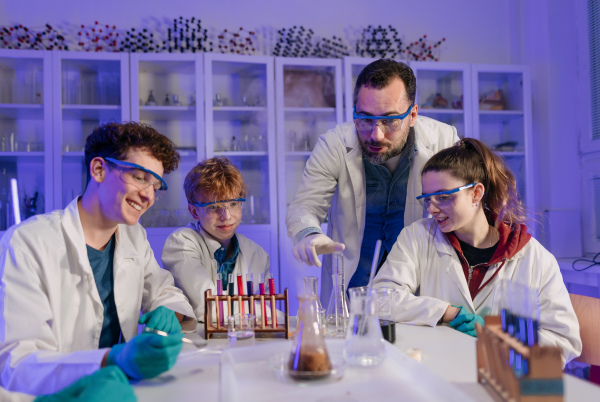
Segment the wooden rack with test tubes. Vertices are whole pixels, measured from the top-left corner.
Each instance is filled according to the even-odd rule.
[[[283,294],[263,295],[212,295],[211,289],[205,290],[205,312],[204,314],[205,338],[209,339],[212,334],[219,333],[227,333],[227,316],[234,314],[231,310],[232,306],[234,311],[236,310],[235,305],[237,304],[239,312],[239,306],[250,307],[250,313],[257,317],[255,329],[255,333],[283,333],[288,340],[290,335],[289,325],[288,289],[285,288]],[[272,319],[263,320],[265,309],[256,316],[255,306],[258,301],[260,306],[271,305],[275,310],[276,301],[284,301],[284,322],[280,323]],[[223,308],[226,313],[223,324],[219,319],[212,318],[214,313],[219,318],[219,311],[221,303],[224,307]]]
[[[478,381],[491,389],[502,401],[517,402],[563,402],[563,391],[561,350],[557,347],[533,345],[529,348],[508,334],[502,331],[500,316],[486,316],[484,326],[477,325],[477,351]],[[510,364],[510,353],[517,354],[528,361],[528,374],[518,377]]]

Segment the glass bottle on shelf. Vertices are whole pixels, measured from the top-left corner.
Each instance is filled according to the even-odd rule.
[[[326,333],[328,337],[343,338],[346,336],[346,330],[349,318],[348,304],[348,300],[345,289],[344,258],[342,252],[337,252],[332,255],[333,260],[332,275],[332,290],[325,317],[326,325]]]
[[[299,305],[298,323],[296,328],[293,345],[288,363],[288,370],[290,377],[300,380],[315,379],[327,377],[331,372],[332,366],[325,342],[325,338],[321,328],[318,324],[318,316],[317,305],[318,297],[315,295],[298,295]]]
[[[180,102],[177,94],[173,94],[172,98],[173,100],[173,106],[181,106],[181,103]]]
[[[156,106],[156,100],[153,93],[153,90],[150,90],[147,100],[145,105],[148,106]]]
[[[170,97],[169,99],[169,94],[167,93],[165,97],[164,104],[166,106],[170,106],[171,104]]]

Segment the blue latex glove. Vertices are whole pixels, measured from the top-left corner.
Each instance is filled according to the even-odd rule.
[[[151,333],[141,333],[125,343],[113,346],[108,355],[107,364],[119,366],[125,373],[129,377],[136,380],[155,377],[168,370],[175,364],[178,355],[182,347],[182,334],[178,333],[167,336],[162,336]]]
[[[182,328],[174,312],[171,310],[163,306],[159,306],[159,307],[141,316],[139,320],[139,324],[146,324],[147,327],[163,331],[169,333],[178,333],[182,332]]]
[[[97,402],[118,401],[129,402],[138,401],[126,376],[121,369],[115,366],[110,366],[102,369],[90,375],[83,377],[68,387],[52,395],[41,396],[35,399],[35,402],[77,402],[75,401]]]
[[[482,326],[484,326],[484,321],[482,317],[478,315],[474,314],[468,313],[463,306],[460,306],[460,311],[455,318],[449,324],[451,327],[459,331],[474,337],[477,337],[476,328],[476,324],[478,323]],[[458,308],[459,306],[452,306]]]

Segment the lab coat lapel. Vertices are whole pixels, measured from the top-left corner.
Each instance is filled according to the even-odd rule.
[[[456,254],[456,252],[443,233],[435,223],[436,227],[435,242],[437,252],[440,257],[441,266],[448,278],[455,286],[463,300],[462,305],[470,306],[471,310],[475,311],[466,280],[460,263]],[[440,285],[441,288],[447,287],[445,278],[441,278],[442,282]]]
[[[362,161],[362,151],[357,141],[356,132],[354,128],[345,134],[344,140],[346,147],[346,152],[345,156],[346,164],[349,174],[354,196],[356,208],[356,218],[360,228],[361,227],[360,222],[365,218],[366,199],[365,188],[365,176],[364,167]],[[362,233],[358,235],[362,237]]]
[[[115,236],[116,243],[113,260],[114,296],[122,332],[127,341],[137,333],[137,321],[138,315],[130,312],[140,311],[142,296],[139,292],[143,289],[138,285],[144,283],[144,274],[140,256],[127,235],[126,231],[119,224]]]

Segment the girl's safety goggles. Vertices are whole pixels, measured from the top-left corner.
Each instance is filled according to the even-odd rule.
[[[462,190],[470,188],[476,185],[478,183],[472,183],[451,190],[427,194],[416,197],[417,200],[426,211],[429,207],[432,203],[436,208],[441,209],[452,205],[455,195]]]

